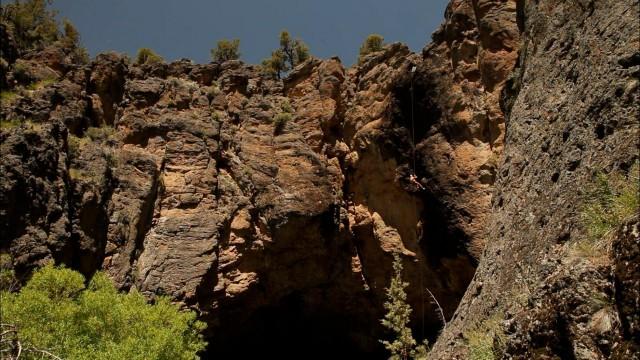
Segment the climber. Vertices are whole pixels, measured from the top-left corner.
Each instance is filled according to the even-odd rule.
[[[424,186],[419,182],[415,173],[411,173],[409,176],[409,181],[414,185],[420,190],[425,190]]]

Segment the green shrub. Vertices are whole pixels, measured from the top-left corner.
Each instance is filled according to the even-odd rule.
[[[369,34],[361,46],[359,52],[359,57],[358,61],[361,62],[364,58],[367,55],[374,52],[381,51],[383,47],[384,39],[381,35],[377,34]]]
[[[145,64],[149,64],[160,63],[164,61],[162,57],[155,53],[152,49],[148,48],[140,48],[137,53],[136,58],[136,64],[141,65]]]
[[[285,99],[281,104],[280,106],[282,111],[286,113],[293,113],[293,109],[288,99]]]
[[[114,135],[115,131],[114,127],[108,126],[104,126],[100,127],[90,127],[84,132],[91,140],[96,141],[105,141]]]
[[[293,116],[289,113],[284,112],[277,114],[274,118],[274,133],[276,134],[280,134],[291,120]]]
[[[228,40],[224,39],[218,41],[215,49],[211,49],[211,56],[214,61],[219,62],[223,62],[231,60],[236,60],[240,58],[240,54],[239,50],[240,40],[238,39]]]
[[[160,298],[152,305],[148,304],[144,297],[134,290],[126,294],[119,293],[107,276],[101,273],[95,274],[87,287],[82,275],[72,270],[47,265],[34,273],[33,277],[19,293],[2,292],[1,308],[3,316],[3,325],[11,331],[14,341],[2,342],[2,349],[9,353],[16,351],[16,341],[20,342],[25,359],[40,359],[44,351],[65,359],[195,359],[206,344],[199,333],[204,327],[193,312],[182,312],[166,298]]]

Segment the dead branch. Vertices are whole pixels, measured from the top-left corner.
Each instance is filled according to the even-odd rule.
[[[439,317],[442,322],[443,326],[443,329],[446,328],[447,323],[444,314],[443,310],[433,293],[427,288],[425,288],[426,290],[429,294],[433,301],[433,304],[436,305],[437,309],[439,313]]]

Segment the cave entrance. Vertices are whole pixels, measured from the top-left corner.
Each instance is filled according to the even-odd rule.
[[[242,359],[264,358],[285,359],[337,359],[346,358],[387,359],[387,354],[373,333],[374,324],[358,322],[345,313],[339,314],[317,308],[306,303],[303,297],[297,293],[284,298],[276,305],[258,310],[246,320],[238,323],[226,323],[219,327],[221,333],[217,333],[210,339],[207,351],[203,354],[202,359],[225,359],[229,358]]]

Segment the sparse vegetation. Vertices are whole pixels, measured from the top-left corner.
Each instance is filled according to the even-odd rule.
[[[13,73],[15,78],[25,80],[29,78],[29,69],[25,62],[20,61],[16,61],[13,66]]]
[[[83,146],[87,144],[89,139],[85,138],[78,137],[72,134],[69,134],[67,141],[68,145],[68,149],[67,150],[70,157],[77,157],[79,156],[79,152]]]
[[[470,331],[465,333],[464,336],[468,342],[469,360],[496,360],[501,358],[504,351],[504,347],[506,342],[506,336],[502,327],[503,318],[499,315],[495,315],[482,322]]]
[[[16,119],[9,120],[0,120],[0,129],[11,129],[23,126],[27,130],[34,130],[38,131],[42,129],[42,124],[34,122],[29,119],[22,120]]]
[[[17,282],[14,271],[12,267],[12,257],[8,254],[2,253],[0,256],[0,291],[12,291],[15,286],[16,286]]]
[[[21,121],[14,119],[10,119],[12,120],[4,120],[0,121],[0,129],[6,130],[8,129],[12,129],[17,127],[20,126],[21,122]]]
[[[52,2],[52,0],[26,0],[24,1],[16,1],[2,5],[1,19],[10,26],[13,30],[16,41],[20,48],[27,49],[35,47],[43,47],[52,43],[58,39],[59,35],[58,25],[55,18],[57,14],[56,12],[47,8]]]
[[[61,40],[63,46],[71,50],[72,55],[75,59],[77,61],[84,64],[88,63],[89,59],[88,53],[86,49],[80,45],[80,34],[76,27],[67,19],[63,19],[63,36]]]
[[[115,168],[118,166],[119,162],[119,158],[115,150],[110,148],[105,148],[107,149],[103,149],[103,154],[106,161],[108,167],[111,168]]]
[[[640,188],[640,166],[637,160],[626,175],[621,172],[615,172],[608,174],[598,172],[591,187],[587,191],[584,197],[581,213],[582,222],[587,232],[587,238],[582,239],[575,244],[575,249],[585,257],[597,257],[605,253],[610,243],[610,234],[628,219],[637,215],[640,204],[639,194]]]
[[[280,78],[283,73],[289,71],[299,64],[307,60],[310,56],[308,47],[301,39],[292,39],[287,31],[283,30],[280,34],[279,43],[280,43],[280,47],[272,52],[271,57],[263,60],[262,65],[263,73],[268,76]]]
[[[88,55],[85,49],[80,46],[80,39],[79,32],[68,20],[64,20],[62,26],[63,32],[60,31],[58,22],[56,19],[57,12],[47,8],[52,4],[53,0],[25,0],[17,1],[1,5],[0,17],[5,24],[11,29],[19,48],[23,51],[27,51],[33,49],[40,49],[59,41],[61,46],[69,50],[70,54],[75,57],[76,61],[84,62],[88,61]]]
[[[394,274],[391,280],[390,286],[386,289],[387,293],[387,300],[384,304],[384,307],[387,312],[382,320],[382,325],[391,331],[394,335],[393,341],[381,340],[385,347],[392,354],[388,359],[395,360],[418,359],[425,359],[427,351],[426,344],[418,345],[411,332],[409,326],[410,317],[412,310],[410,306],[407,302],[407,295],[405,289],[410,285],[402,280],[402,271],[403,267],[399,255],[395,254],[393,265]]]
[[[211,100],[213,99],[221,93],[221,91],[218,83],[214,81],[210,86],[206,88],[207,97]]]
[[[273,78],[281,78],[281,74],[286,71],[286,66],[284,53],[279,49],[272,52],[271,57],[263,60],[261,64],[262,69],[262,73],[267,76]]]
[[[383,47],[384,43],[384,39],[381,35],[377,34],[369,34],[361,46],[359,51],[359,55],[358,62],[361,63],[365,56],[374,52],[381,51]]]
[[[55,83],[56,83],[57,79],[53,78],[47,78],[28,85],[27,88],[29,90],[39,90],[44,88]]]
[[[280,34],[280,49],[284,55],[285,62],[288,66],[288,69],[292,69],[299,64],[303,62],[309,58],[309,48],[302,40],[298,39],[292,39],[287,31],[283,30]]]
[[[84,278],[80,273],[67,269],[48,265],[34,272],[32,279],[17,293],[3,291],[0,306],[3,314],[2,329],[4,341],[0,344],[0,350],[7,354],[15,355],[20,347],[25,359],[56,358],[42,355],[48,354],[67,359],[195,359],[197,352],[203,349],[206,344],[199,333],[205,325],[197,320],[195,313],[181,311],[166,298],[160,297],[152,305],[148,304],[143,296],[135,290],[125,294],[119,293],[106,275],[98,271],[86,287]]]
[[[85,178],[85,175],[84,171],[81,170],[76,168],[69,168],[68,173],[69,173],[69,177],[73,180],[77,180]]]
[[[84,132],[91,140],[96,141],[105,141],[114,135],[115,131],[114,127],[108,126],[104,126],[100,127],[90,127]]]
[[[136,64],[138,65],[149,64],[160,63],[164,61],[162,57],[149,48],[140,48],[136,55]]]
[[[0,101],[3,105],[7,105],[12,103],[17,98],[18,94],[17,92],[11,91],[0,91]]]
[[[277,114],[274,118],[274,134],[278,134],[282,133],[287,124],[291,121],[292,117],[293,116],[289,113],[284,112]]]
[[[285,99],[280,105],[281,110],[286,113],[293,113],[293,109],[288,99]]]
[[[211,50],[211,56],[214,61],[219,62],[223,62],[231,60],[235,60],[239,59],[241,55],[239,51],[240,40],[238,39],[228,40],[224,39],[218,41],[216,48]]]

